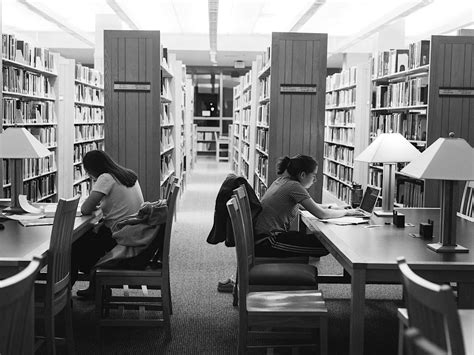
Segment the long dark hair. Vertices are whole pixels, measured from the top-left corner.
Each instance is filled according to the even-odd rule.
[[[93,176],[97,178],[104,173],[108,173],[112,175],[116,180],[127,187],[133,187],[138,178],[137,174],[132,170],[121,166],[114,161],[108,154],[103,151],[99,150],[93,150],[88,152],[87,152],[83,158],[83,163],[85,170]]]
[[[291,178],[297,181],[299,176],[303,171],[307,174],[314,172],[318,165],[318,164],[311,156],[303,155],[298,155],[291,158],[287,156],[280,158],[277,164],[277,174],[280,175],[287,171]]]

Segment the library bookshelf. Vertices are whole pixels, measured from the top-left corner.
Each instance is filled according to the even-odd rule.
[[[429,41],[425,40],[410,45],[408,49],[394,50],[379,53],[372,59],[372,98],[369,133],[372,140],[379,132],[395,131],[402,134],[422,151],[440,137],[447,137],[452,130],[457,136],[464,138],[472,145],[474,141],[474,127],[470,127],[469,122],[473,112],[474,96],[469,91],[474,85],[474,59],[473,54],[474,38],[469,36],[432,36]],[[439,206],[438,183],[429,179],[425,181],[414,179],[396,172],[397,185],[395,199],[399,205],[414,207],[422,206],[433,207]],[[371,165],[369,171],[368,183],[377,186],[382,186],[383,173],[381,166]]]
[[[366,164],[353,160],[367,145],[367,128],[366,119],[369,113],[368,101],[369,83],[368,77],[369,73],[368,64],[359,65],[344,69],[339,73],[328,76],[326,80],[326,103],[323,172],[323,188],[340,201],[351,204],[351,194],[353,181],[364,185],[367,179]]]
[[[46,202],[57,201],[58,172],[57,168],[58,134],[58,107],[57,103],[58,83],[57,67],[59,55],[44,48],[37,47],[10,34],[2,34],[2,74],[3,79],[2,96],[2,108],[3,113],[2,128],[6,129],[13,126],[25,127],[53,153],[49,156],[41,159],[23,159],[23,192],[32,202]],[[9,179],[9,163],[6,159],[2,162],[2,193],[4,197],[11,197],[11,183]]]
[[[122,31],[106,30],[104,34],[105,102],[105,150],[119,163],[132,169],[137,172],[145,199],[151,201],[163,197],[167,186],[174,176],[179,176],[182,166],[181,142],[182,96],[182,68],[161,44],[160,31]]]

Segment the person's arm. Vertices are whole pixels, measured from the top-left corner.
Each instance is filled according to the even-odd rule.
[[[97,191],[91,191],[90,195],[87,198],[83,203],[81,207],[81,213],[84,215],[88,215],[92,214],[92,212],[98,209],[98,204],[99,206],[100,202],[105,195],[105,194],[102,193]]]
[[[322,219],[332,218],[336,218],[341,217],[347,215],[349,210],[337,209],[333,209],[323,208],[322,205],[318,204],[311,198],[308,198],[300,202],[300,203],[304,208],[316,217]]]

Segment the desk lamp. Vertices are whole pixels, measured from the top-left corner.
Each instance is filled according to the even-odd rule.
[[[432,179],[441,180],[441,209],[440,232],[439,242],[428,244],[428,248],[440,253],[445,253],[468,252],[467,248],[456,244],[456,211],[453,198],[458,188],[458,181],[474,180],[474,150],[463,138],[455,138],[454,133],[450,132],[449,138],[440,138],[428,147],[420,156],[405,167],[402,172],[414,177],[424,179]]]
[[[383,177],[382,200],[382,211],[373,211],[378,216],[393,216],[395,185],[395,177],[396,163],[412,161],[416,157],[420,155],[420,152],[405,138],[399,133],[382,133],[363,151],[354,160],[370,163],[383,163]]]
[[[18,195],[23,193],[23,163],[22,159],[29,158],[42,158],[51,154],[49,150],[27,130],[21,127],[11,127],[0,133],[0,158],[10,159],[9,166],[11,181],[11,207],[5,211],[14,213],[23,212],[19,204]]]

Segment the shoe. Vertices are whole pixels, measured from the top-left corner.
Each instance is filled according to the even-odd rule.
[[[221,282],[221,281],[218,282],[218,286],[217,288],[218,292],[227,293],[232,293],[235,285],[235,281],[229,278],[229,279],[226,280]]]
[[[92,299],[94,295],[93,296],[94,291],[89,288],[85,288],[87,289],[78,290],[76,295],[81,298],[84,299]]]

